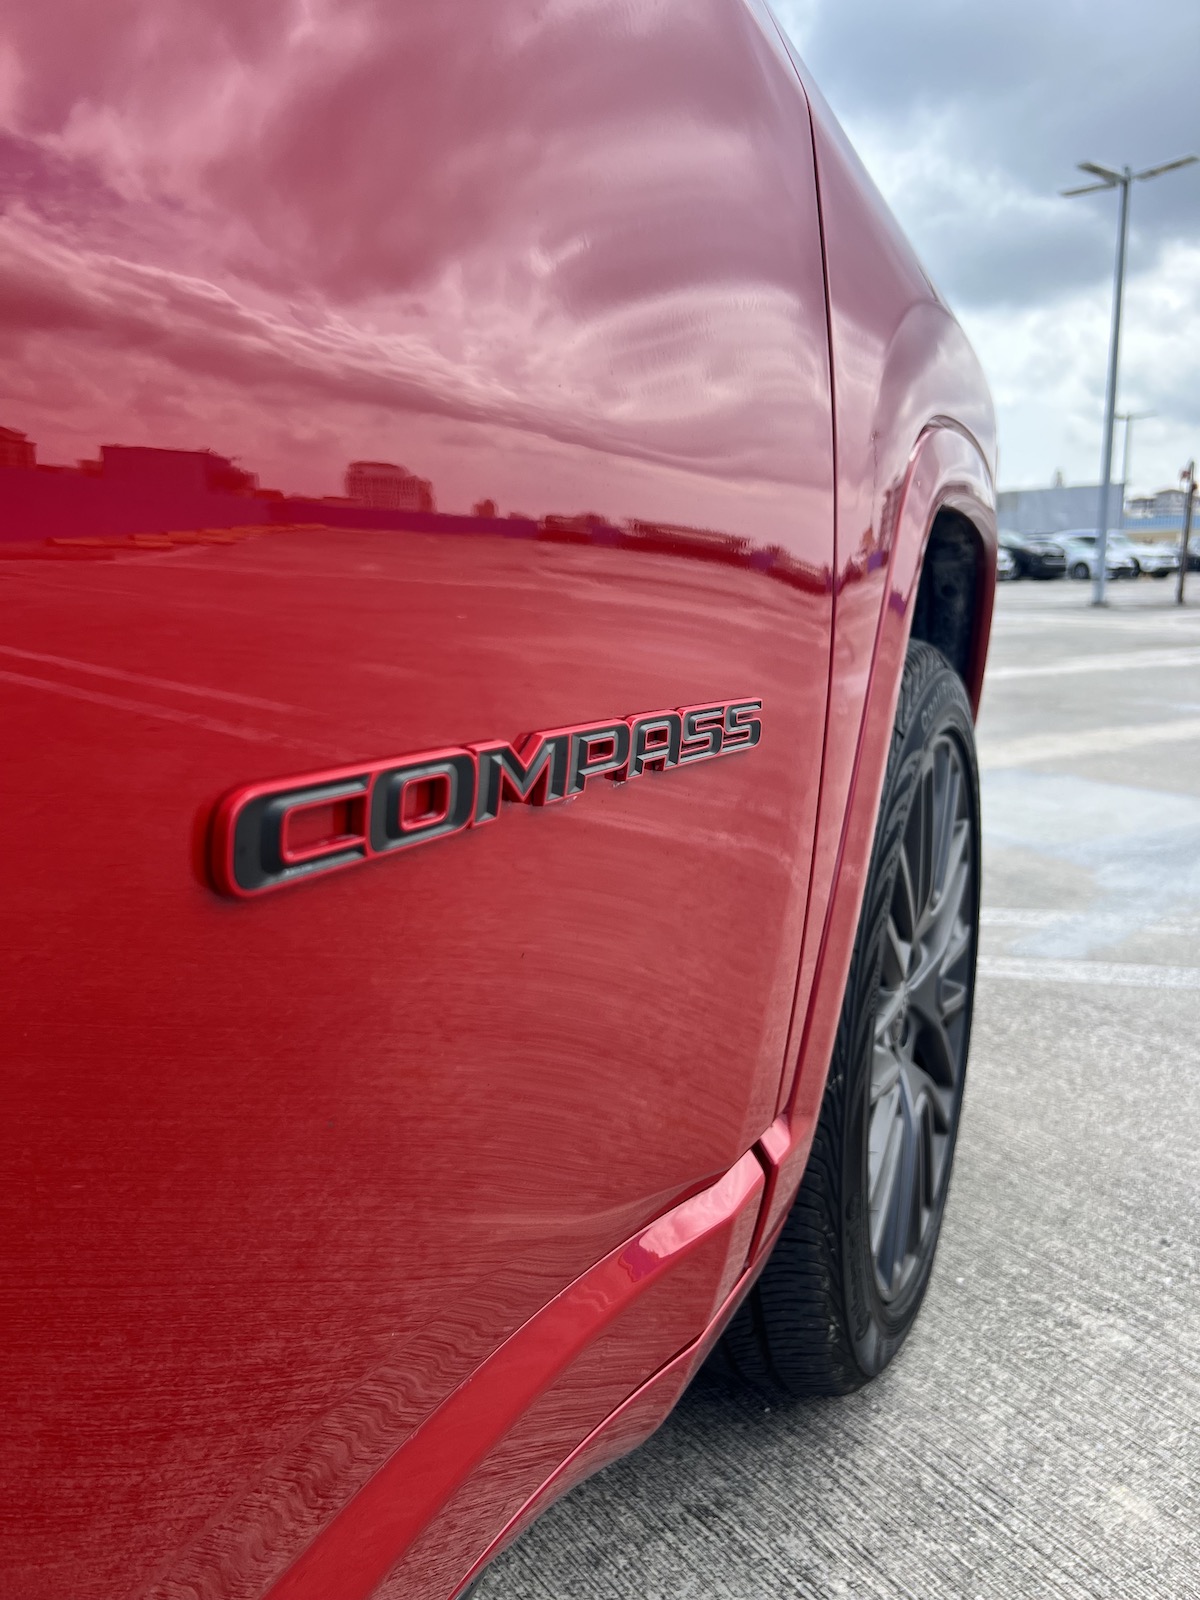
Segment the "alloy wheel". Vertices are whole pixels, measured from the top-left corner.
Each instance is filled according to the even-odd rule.
[[[885,1301],[895,1300],[910,1281],[939,1204],[962,1093],[967,1037],[968,1001],[973,972],[977,855],[971,793],[959,745],[945,733],[925,752],[900,852],[886,928],[874,1030],[868,1133],[869,1240],[878,1291]]]

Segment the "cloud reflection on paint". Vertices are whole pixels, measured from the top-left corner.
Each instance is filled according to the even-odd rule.
[[[100,30],[86,10],[59,3],[22,18],[14,36],[21,67],[13,130],[0,165],[9,198],[0,225],[0,325],[15,344],[4,393],[5,418],[68,454],[91,446],[103,395],[148,441],[186,448],[208,443],[304,493],[333,491],[352,436],[360,453],[396,455],[396,431],[434,451],[428,468],[449,485],[445,424],[462,424],[475,447],[513,428],[571,448],[576,481],[587,456],[598,491],[618,457],[632,475],[623,512],[656,514],[635,489],[638,462],[725,479],[766,497],[803,477],[803,422],[826,378],[802,331],[801,177],[776,150],[777,130],[746,117],[755,53],[730,49],[731,79],[698,105],[696,72],[642,7],[636,53],[629,48],[634,13],[608,4],[478,8],[468,28],[461,8],[217,0],[184,8],[129,2]],[[701,0],[689,9],[699,53],[711,54],[714,33],[754,26],[731,7]],[[454,59],[454,89],[423,64]],[[580,28],[591,33],[588,73],[578,71]],[[463,482],[463,506],[495,486]]]

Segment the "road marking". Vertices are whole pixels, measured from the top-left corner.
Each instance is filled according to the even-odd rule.
[[[985,768],[1020,767],[1028,763],[1085,756],[1114,754],[1160,743],[1173,743],[1200,740],[1200,718],[1188,718],[1171,722],[1151,723],[1131,727],[1119,726],[1030,736],[1023,738],[990,742],[984,737],[979,754],[980,766]]]
[[[1056,925],[1062,921],[1075,915],[1086,915],[1086,912],[1075,912],[1028,908],[982,907],[980,911],[980,927],[1020,928],[1044,928]]]
[[[1033,678],[1079,675],[1101,672],[1200,665],[1200,648],[1180,648],[1123,652],[1078,656],[1047,664],[992,667],[986,673],[986,683]]]
[[[1124,632],[1158,631],[1165,626],[1175,629],[1200,628],[1200,613],[1193,609],[1177,610],[1173,604],[1119,609],[1112,607],[1101,615],[1091,611],[1081,592],[1079,607],[1049,607],[1044,610],[997,610],[995,624],[996,633],[1038,632],[1044,635],[1060,625],[1077,628],[1091,629],[1098,634],[1116,630]]]
[[[1040,983],[1097,985],[1110,987],[1200,991],[1200,969],[1194,968],[1128,963],[1113,963],[1066,959],[1001,957],[989,957],[978,960],[978,974],[986,979]]]
[[[1071,911],[1024,908],[986,907],[980,911],[980,925],[987,928],[1041,930],[1060,927],[1066,923],[1083,924],[1090,930],[1111,932],[1121,935],[1146,932],[1181,937],[1200,936],[1200,917],[1139,920],[1135,915],[1112,912],[1093,912],[1084,907]]]

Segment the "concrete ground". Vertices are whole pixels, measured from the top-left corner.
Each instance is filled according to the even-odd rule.
[[[918,1600],[1035,1597],[1200,1598],[1200,580],[1191,609],[1174,608],[1172,583],[1116,584],[1109,611],[1090,611],[1082,584],[1022,582],[1001,587],[980,735],[985,819],[984,935],[966,1107],[947,1218],[927,1302],[905,1350],[881,1380],[848,1400],[779,1406],[701,1380],[645,1448],[573,1492],[497,1562],[477,1600],[783,1600],[906,1596]]]

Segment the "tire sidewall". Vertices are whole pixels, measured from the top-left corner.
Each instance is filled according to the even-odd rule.
[[[847,1050],[842,1192],[844,1203],[842,1253],[846,1315],[855,1358],[864,1378],[873,1377],[892,1359],[910,1329],[927,1287],[941,1226],[961,1112],[963,1079],[969,1046],[978,937],[980,809],[971,712],[961,681],[948,664],[930,678],[911,708],[908,725],[893,748],[886,775],[860,930],[863,945],[855,960],[843,1014]],[[870,1245],[867,1179],[870,1074],[883,942],[903,838],[925,752],[944,733],[959,743],[968,782],[974,861],[969,978],[963,1048],[964,1067],[947,1144],[940,1188],[916,1267],[904,1292],[889,1302],[878,1293]]]

